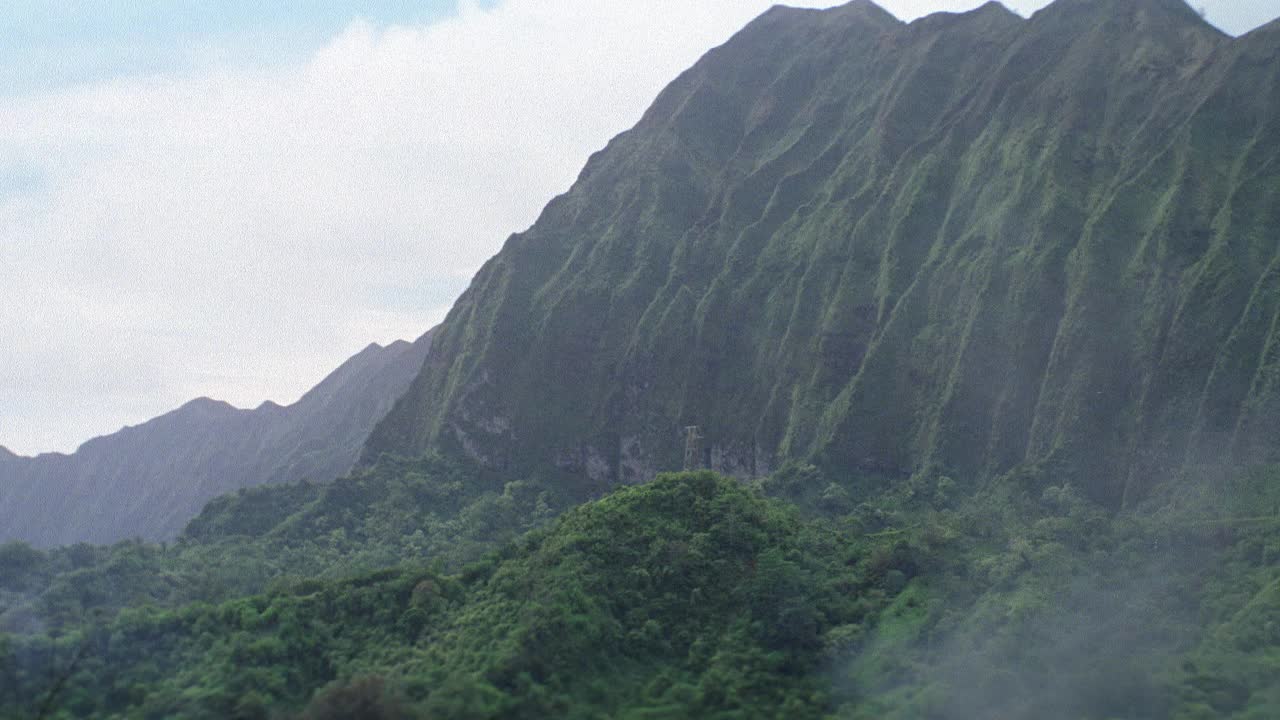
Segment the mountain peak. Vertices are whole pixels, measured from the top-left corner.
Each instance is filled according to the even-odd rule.
[[[850,2],[825,9],[796,7],[784,4],[775,4],[752,23],[766,22],[776,19],[786,19],[794,17],[815,19],[821,26],[834,22],[838,23],[853,20],[871,21],[880,24],[899,24],[903,22],[890,12],[871,0],[853,0]]]
[[[234,406],[227,402],[210,398],[205,396],[201,396],[186,403],[179,408],[178,412],[236,410]]]
[[[865,21],[870,21],[880,24],[902,24],[901,20],[887,10],[871,0],[854,0],[846,4],[820,11],[825,18],[844,21],[856,18]]]
[[[1151,26],[1153,21],[1160,22],[1176,21],[1180,25],[1213,30],[1220,34],[1202,15],[1183,0],[1056,0],[1034,14],[1032,18],[1062,18],[1084,16],[1095,17],[1100,21],[1119,19],[1133,19],[1137,27]]]
[[[384,346],[376,342],[372,342],[363,348],[354,355],[349,358],[344,365],[348,363],[355,362],[364,361],[376,356],[384,351]]]
[[[1015,18],[1022,19],[1019,15],[997,0],[990,0],[981,6],[970,12],[978,14],[989,15],[994,14],[1008,16]]]
[[[992,0],[972,10],[960,12],[940,11],[918,18],[910,24],[914,28],[940,28],[949,27],[957,23],[982,23],[986,25],[998,25],[1003,26],[1021,24],[1025,20],[997,0]]]

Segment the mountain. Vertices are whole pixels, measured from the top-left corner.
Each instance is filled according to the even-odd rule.
[[[510,470],[551,469],[587,476],[596,490],[681,466],[685,425],[702,426],[707,466],[740,476],[763,476],[792,459],[882,482],[925,471],[978,481],[1018,468],[1042,468],[1112,508],[1137,503],[1172,476],[1220,477],[1231,468],[1280,457],[1280,244],[1280,61],[1274,24],[1236,39],[1218,32],[1180,0],[1059,0],[1025,21],[994,2],[963,14],[935,14],[907,25],[865,0],[825,11],[773,8],[666,87],[638,124],[591,158],[575,184],[485,265],[447,318],[422,373],[371,436],[364,457],[444,448]]]
[[[212,500],[175,543],[0,549],[0,714],[60,717],[645,717],[1132,720],[1280,717],[1280,463],[1276,463],[1279,179],[1280,25],[1228,39],[1177,0],[1060,0],[1026,21],[995,5],[903,24],[866,1],[822,12],[775,8],[675,81],[636,126],[591,160],[575,186],[486,265],[438,333],[416,379],[368,438],[359,468],[333,482],[268,484]],[[686,424],[705,432],[703,463],[753,481],[700,471],[651,478],[652,469],[681,464]],[[231,412],[208,400],[186,409],[195,417]]]
[[[0,453],[0,540],[20,539],[39,546],[84,542],[109,543],[134,536],[154,540],[172,539],[213,497],[249,486],[308,480],[328,481],[349,471],[371,427],[385,414],[419,370],[432,344],[432,331],[412,343],[400,340],[385,347],[374,344],[352,357],[290,407],[268,402],[251,411],[202,397],[158,418],[85,443],[72,455],[48,454],[28,459]]]

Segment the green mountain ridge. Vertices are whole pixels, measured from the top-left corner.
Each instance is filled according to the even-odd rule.
[[[899,478],[932,466],[963,478],[992,477],[1023,464],[1047,464],[1111,506],[1138,501],[1167,478],[1187,473],[1218,477],[1235,466],[1270,461],[1280,412],[1274,373],[1277,153],[1276,43],[1267,28],[1233,40],[1178,0],[1059,0],[1025,21],[994,3],[965,14],[936,14],[906,25],[867,1],[825,11],[774,9],[706,56],[664,91],[639,123],[592,158],[573,187],[484,267],[448,317],[423,373],[370,438],[364,457],[446,447],[500,468],[553,467],[587,475],[595,487],[638,481],[681,462],[683,425],[700,424],[708,437],[710,467],[742,476],[763,476],[789,459],[812,460],[829,469]]]

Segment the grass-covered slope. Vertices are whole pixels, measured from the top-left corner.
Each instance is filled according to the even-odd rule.
[[[450,315],[423,373],[370,440],[365,456],[452,447],[497,467],[557,466],[584,473],[598,485],[639,480],[680,463],[683,425],[703,425],[711,466],[740,475],[762,475],[787,458],[809,458],[830,469],[900,477],[927,466],[944,467],[957,478],[991,477],[1025,462],[1047,462],[1093,497],[1118,507],[1184,470],[1211,477],[1224,466],[1272,460],[1280,413],[1276,368],[1276,228],[1280,223],[1280,36],[1273,25],[1235,39],[1218,33],[1180,0],[1059,0],[1026,21],[993,3],[962,15],[939,14],[905,25],[865,0],[827,11],[774,9],[708,55],[665,90],[637,126],[592,158],[574,186],[484,267]]]

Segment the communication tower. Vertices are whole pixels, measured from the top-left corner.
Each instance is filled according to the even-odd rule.
[[[700,469],[701,465],[700,457],[701,455],[701,442],[704,438],[699,426],[694,425],[685,427],[686,437],[686,442],[684,462],[684,470],[689,471]]]

